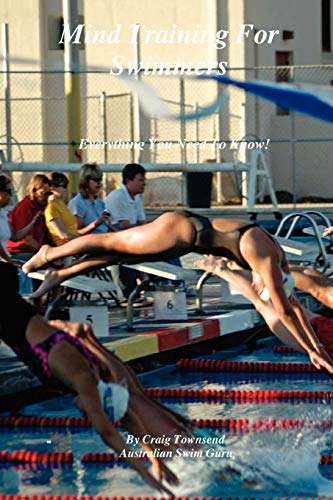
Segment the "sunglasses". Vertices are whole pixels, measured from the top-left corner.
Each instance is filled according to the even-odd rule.
[[[102,177],[95,177],[89,176],[90,177],[87,179],[92,180],[95,182],[102,182]]]
[[[12,189],[10,188],[6,188],[4,189],[0,189],[0,191],[4,192],[11,196],[12,194]]]

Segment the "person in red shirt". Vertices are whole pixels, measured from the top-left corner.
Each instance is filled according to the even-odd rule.
[[[26,237],[17,241],[13,241],[9,240],[7,244],[7,250],[15,260],[27,261],[31,256],[37,252],[45,241],[47,235],[47,231],[43,214],[50,192],[50,181],[47,176],[41,174],[37,174],[32,177],[26,189],[26,194],[23,199],[16,204],[8,217],[9,222],[14,231],[18,231],[30,223],[35,216],[40,212],[40,218]]]

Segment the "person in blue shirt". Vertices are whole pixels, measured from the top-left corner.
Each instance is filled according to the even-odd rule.
[[[95,163],[87,163],[82,166],[79,171],[79,193],[70,200],[68,204],[68,209],[72,212],[76,219],[78,229],[82,229],[95,221],[96,227],[90,233],[101,234],[116,231],[111,222],[111,214],[106,208],[104,201],[100,197],[100,193],[102,185],[103,173],[100,167]],[[119,276],[119,266],[109,266],[108,269],[111,274],[112,279],[117,288],[117,297],[120,303],[126,301],[122,289],[122,285]]]
[[[98,219],[99,223],[91,233],[105,233],[115,230],[111,223],[110,213],[106,209],[104,201],[100,197],[100,191],[102,184],[103,173],[100,167],[95,163],[87,163],[80,168],[79,175],[79,193],[70,200],[67,206],[77,219],[77,228],[82,229]]]

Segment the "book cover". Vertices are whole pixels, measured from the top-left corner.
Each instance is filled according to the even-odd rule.
[[[260,219],[263,212],[271,224],[285,202],[289,211],[304,203],[325,203],[331,200],[330,161],[333,150],[332,121],[332,24],[330,0],[218,0],[169,0],[62,0],[1,0],[0,19],[2,24],[1,147],[1,170],[11,175],[17,199],[22,198],[29,178],[37,172],[61,171],[67,175],[73,195],[77,193],[80,166],[95,161],[103,172],[102,199],[123,185],[122,172],[125,165],[136,163],[145,167],[145,184],[140,187],[145,210],[134,224],[152,220],[164,212],[185,208],[207,215]],[[145,497],[150,496],[259,498],[331,495],[330,399],[315,391],[330,391],[330,381],[316,374],[288,378],[278,363],[285,363],[291,371],[291,362],[310,363],[307,357],[285,351],[276,359],[271,340],[252,349],[251,338],[263,324],[252,308],[230,285],[221,292],[219,280],[207,281],[202,296],[190,297],[183,288],[198,286],[191,259],[189,272],[181,277],[172,267],[131,269],[160,277],[155,296],[158,314],[148,325],[154,310],[148,308],[147,318],[134,308],[126,318],[112,326],[112,339],[97,334],[111,351],[135,367],[145,388],[164,405],[195,423],[194,434],[181,426],[178,418],[143,403],[138,414],[144,423],[140,449],[137,436],[129,430],[124,436],[127,446],[115,458],[92,429],[79,429],[71,418],[82,418],[69,395],[23,408],[23,414],[32,416],[24,430],[12,415],[0,434],[1,444],[0,495],[99,497]],[[120,462],[119,458],[143,458],[143,448],[154,459],[166,460],[158,478],[166,489],[157,491],[154,484]],[[206,359],[205,363],[178,363],[180,357]],[[195,300],[199,298],[205,312],[194,314]],[[225,344],[217,345],[216,338],[229,338]],[[17,456],[17,450],[34,453]]]

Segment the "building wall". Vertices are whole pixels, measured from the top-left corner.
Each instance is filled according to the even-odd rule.
[[[140,47],[140,61],[145,65],[151,62],[186,62],[191,61],[195,64],[200,63],[205,67],[211,63],[213,67],[217,62],[217,50],[210,44],[194,45],[145,43],[146,32],[150,29],[160,30],[165,29],[171,30],[173,25],[184,30],[189,29],[193,30],[196,25],[202,30],[206,29],[211,32],[216,31],[216,21],[215,0],[203,0],[179,2],[173,2],[165,9],[165,3],[149,0],[140,3],[140,9],[136,0],[126,0],[122,2],[106,1],[84,2],[84,19],[89,21],[93,28],[111,30],[121,24],[121,32],[119,43],[99,45],[87,44],[85,49],[87,66],[93,65],[108,69],[112,67],[113,58],[118,55],[124,56],[125,61],[133,62],[135,47],[129,43],[131,32],[128,25],[137,23],[141,24]],[[110,126],[108,132],[109,139],[114,140],[121,138],[125,140],[129,138],[132,122],[137,123],[138,115],[135,103],[130,103],[130,97],[124,97],[128,90],[118,78],[106,74],[87,78],[87,95],[97,96],[103,91],[108,96],[115,96],[107,98],[107,110]],[[152,138],[176,141],[186,133],[187,138],[196,140],[195,123],[188,123],[182,127],[181,122],[157,122],[147,119],[141,112],[140,117],[142,134],[140,139],[146,141]],[[173,102],[168,104],[175,110],[180,111],[181,91],[180,81],[178,77],[142,77],[153,86],[163,98]],[[211,83],[201,84],[197,82],[185,83],[186,104],[185,112],[193,112],[196,102],[209,102],[216,97],[216,85]],[[177,143],[172,149],[152,151],[135,152],[134,159],[138,161],[180,162],[185,160]],[[92,97],[88,104],[95,118],[87,123],[87,136],[93,138],[99,133],[101,124],[97,119],[99,107],[98,99]],[[129,152],[112,150],[108,155],[108,161],[113,162],[131,161],[132,157]],[[212,135],[216,119],[210,118],[204,125],[200,124],[200,136]],[[187,161],[195,161],[194,152],[188,152]],[[97,159],[101,160],[103,153],[99,152]],[[207,149],[203,156],[212,154]]]
[[[41,50],[39,22],[40,12],[40,0],[28,0],[24,2],[17,0],[2,0],[0,14],[0,23],[7,23],[9,28],[9,49],[12,60],[10,66],[11,71],[23,71],[36,70],[40,69]],[[35,75],[22,73],[10,76],[12,137],[19,142],[42,141],[41,98],[42,93],[40,78]],[[24,150],[24,161],[32,161],[35,155],[39,155],[41,151],[41,146],[26,146]],[[13,160],[20,161],[20,151],[15,145],[12,151]],[[5,104],[2,99],[1,106],[1,123],[5,125]],[[1,74],[1,97],[4,98],[3,76]],[[33,115],[35,119],[33,133],[30,124]]]
[[[275,66],[277,51],[292,51],[294,64],[299,65],[333,62],[331,54],[321,54],[321,18],[320,1],[306,0],[197,0],[171,1],[167,4],[162,0],[122,0],[80,0],[78,10],[88,30],[111,30],[122,26],[118,44],[88,44],[79,52],[81,68],[111,69],[115,55],[123,55],[126,61],[133,62],[134,46],[129,43],[129,24],[142,23],[142,37],[146,29],[171,29],[173,24],[180,29],[193,29],[197,24],[199,29],[214,32],[219,29],[230,30],[227,48],[218,51],[212,44],[182,45],[144,43],[143,37],[140,44],[142,65],[149,61],[190,61],[207,65],[226,60],[233,76],[237,78],[261,78],[275,81],[275,69],[257,70],[243,69],[255,66]],[[95,73],[81,76],[81,135],[86,138],[99,140],[103,139],[103,124],[101,114],[101,95],[107,96],[105,108],[108,140],[129,140],[139,120],[141,124],[141,136],[135,135],[135,139],[152,139],[178,141],[180,137],[193,140],[215,137],[226,140],[242,138],[247,133],[272,140],[289,139],[294,130],[296,137],[332,138],[332,126],[300,115],[278,116],[274,105],[237,90],[229,90],[229,103],[222,108],[220,114],[198,122],[156,121],[148,119],[141,113],[121,80],[108,74]],[[68,140],[67,125],[67,112],[63,74],[29,74],[11,75],[13,136],[20,142],[63,142]],[[0,21],[10,23],[10,51],[14,59],[11,66],[12,70],[60,70],[64,69],[63,50],[49,50],[50,20],[62,17],[62,0],[1,0]],[[287,143],[271,144],[269,150],[276,189],[292,190],[292,168],[298,173],[297,193],[300,197],[309,193],[330,197],[332,191],[327,181],[333,149],[331,142],[321,143],[298,144],[295,150]],[[103,150],[83,152],[83,160],[126,163],[131,160],[161,162],[203,161],[220,158],[226,162],[236,157],[246,159],[245,153],[236,153],[227,149],[220,153],[209,148],[199,151],[188,149],[186,156],[177,143],[170,148],[140,151],[112,150],[106,154]],[[187,81],[184,82],[185,111],[190,112],[198,105],[211,102],[221,90],[215,83]],[[254,24],[256,29],[276,29],[294,31],[294,39],[283,41],[280,33],[271,44],[255,45],[250,37],[235,45],[234,41],[242,23]],[[179,77],[144,77],[165,99],[170,100],[172,109],[179,111],[182,93]],[[24,146],[24,161],[67,162],[69,149],[64,146]],[[309,69],[295,73],[295,81],[328,83],[332,79],[330,71]],[[5,123],[4,102],[1,101],[0,111],[1,123]],[[320,173],[313,182],[313,164]]]
[[[293,55],[293,64],[298,65],[315,65],[327,63],[333,63],[332,55],[323,53],[321,46],[321,2],[309,0],[296,1],[284,0],[277,2],[269,2],[269,9],[266,0],[256,0],[252,2],[245,2],[246,22],[254,24],[258,28],[288,30],[294,32],[294,40],[283,40],[281,35],[270,45],[262,44],[255,49],[254,44],[247,44],[247,66],[251,66],[255,58],[258,66],[272,66],[276,64],[275,55],[277,51],[291,51]],[[296,175],[296,184],[298,197],[309,195],[332,197],[331,187],[326,180],[330,174],[331,166],[329,159],[333,156],[333,142],[317,143],[310,143],[300,143],[295,146],[286,143],[272,144],[270,150],[270,158],[276,190],[292,191],[294,187],[293,180],[293,168]],[[257,104],[257,114],[249,114],[247,123],[249,127],[253,119],[258,116],[254,133],[261,137],[269,137],[273,139],[284,139],[292,137],[294,132],[296,138],[333,138],[332,126],[327,123],[301,115],[294,115],[278,116],[274,105],[258,99]],[[306,69],[297,71],[293,78],[297,81],[329,85],[332,78],[332,71]],[[275,77],[266,70],[255,74],[257,78],[267,79]],[[249,71],[247,78],[253,77],[253,73]],[[314,168],[316,173],[314,177]]]

